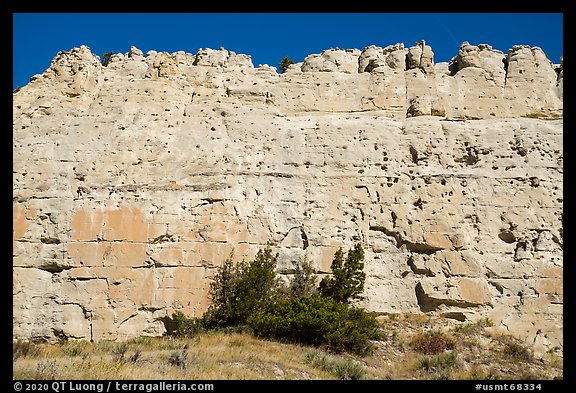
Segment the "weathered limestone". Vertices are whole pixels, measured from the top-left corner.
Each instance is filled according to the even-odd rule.
[[[422,41],[407,49],[403,44],[352,50],[330,49],[289,67],[283,75],[268,66],[253,67],[249,57],[225,50],[200,49],[197,54],[148,51],[146,55],[136,48],[113,56],[105,68],[86,46],[57,54],[49,69],[14,95],[13,169],[13,336],[54,339],[60,336],[99,340],[164,334],[164,322],[175,309],[198,317],[208,308],[210,278],[225,258],[250,259],[268,242],[280,254],[279,273],[290,275],[297,261],[308,257],[320,275],[328,273],[335,250],[361,242],[365,248],[367,281],[361,306],[379,312],[427,312],[467,321],[489,316],[498,328],[522,337],[541,352],[562,347],[563,224],[562,65],[553,65],[538,48],[514,46],[507,55],[488,46],[464,43],[451,63],[434,64],[432,49]]]
[[[320,55],[313,54],[306,57],[301,67],[301,72],[333,72],[335,71],[349,73],[358,73],[358,58],[360,54],[360,51],[356,49],[351,50],[331,49],[323,51]]]

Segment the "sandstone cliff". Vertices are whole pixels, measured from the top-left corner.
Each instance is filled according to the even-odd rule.
[[[290,275],[296,260],[306,257],[315,263],[318,274],[327,274],[335,251],[361,241],[366,251],[366,289],[361,306],[380,312],[428,312],[462,320],[490,317],[498,328],[514,333],[540,352],[562,349],[563,182],[562,65],[553,65],[539,47],[515,46],[506,54],[487,46],[464,43],[450,63],[434,63],[432,48],[422,41],[407,49],[403,44],[352,50],[331,49],[310,56],[281,74],[268,65],[254,67],[249,56],[225,50],[200,49],[197,54],[131,51],[114,55],[106,68],[86,46],[58,53],[45,73],[35,76],[13,98],[13,337],[111,339],[164,334],[164,319],[178,308],[188,315],[200,315],[208,306],[207,290],[214,270],[233,250],[234,260],[249,259],[268,241],[280,255],[279,272]]]

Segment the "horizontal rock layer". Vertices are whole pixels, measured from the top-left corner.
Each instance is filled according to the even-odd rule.
[[[188,315],[201,315],[209,305],[208,290],[215,268],[232,254],[234,260],[250,259],[267,243],[280,255],[278,272],[289,277],[297,261],[308,258],[320,276],[329,273],[334,251],[361,242],[366,250],[366,286],[361,306],[380,312],[427,312],[463,320],[491,317],[497,327],[523,338],[540,352],[562,348],[563,223],[562,68],[551,63],[540,49],[516,45],[506,55],[487,46],[464,43],[451,63],[434,64],[432,49],[422,41],[409,49],[400,44],[382,48],[371,46],[361,50],[330,49],[291,66],[281,75],[269,66],[253,67],[249,57],[224,50],[201,49],[197,54],[131,51],[113,55],[105,68],[86,46],[58,53],[48,70],[14,94],[13,163],[13,337],[54,339],[61,336],[99,340],[164,334],[166,318],[178,308]]]

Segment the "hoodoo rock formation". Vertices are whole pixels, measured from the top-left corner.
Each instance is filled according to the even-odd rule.
[[[120,340],[140,335],[163,335],[167,319],[175,309],[198,317],[208,308],[210,278],[220,264],[233,253],[234,260],[250,259],[267,243],[280,254],[279,273],[288,275],[304,256],[314,263],[319,275],[327,274],[335,251],[361,241],[366,252],[366,287],[361,306],[373,311],[431,313],[468,322],[489,317],[496,327],[522,338],[538,352],[562,350],[563,300],[563,137],[562,64],[553,64],[539,47],[513,46],[507,54],[483,45],[464,43],[450,63],[434,63],[432,48],[422,41],[407,49],[403,44],[357,50],[328,49],[289,66],[282,75],[268,65],[254,67],[249,56],[225,50],[200,49],[197,54],[148,51],[146,55],[136,48],[112,56],[107,66],[85,46],[58,53],[47,70],[13,95],[13,338]]]

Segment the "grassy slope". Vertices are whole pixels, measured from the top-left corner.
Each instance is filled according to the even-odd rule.
[[[360,358],[344,354],[329,354],[320,350],[304,346],[261,340],[246,334],[209,332],[190,338],[139,338],[123,343],[104,342],[96,343],[70,341],[59,345],[14,343],[13,379],[153,379],[173,380],[270,379],[343,379],[351,378],[404,380],[409,379],[544,379],[563,378],[562,358],[551,353],[542,360],[535,360],[527,349],[510,337],[497,334],[481,324],[465,324],[444,320],[434,320],[426,316],[395,315],[380,318],[388,339],[376,343],[377,348],[372,355]],[[415,338],[433,330],[442,330],[455,346],[436,355],[426,355],[414,349],[412,344]]]

